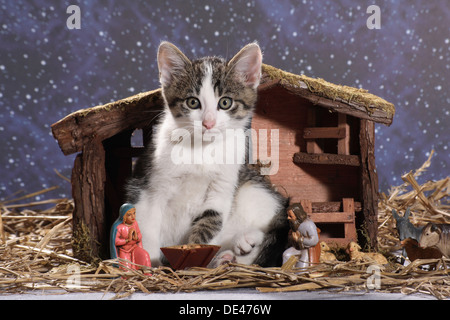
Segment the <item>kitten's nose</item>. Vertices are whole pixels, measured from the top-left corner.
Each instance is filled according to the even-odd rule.
[[[214,120],[210,121],[208,121],[204,120],[202,123],[202,124],[205,128],[209,130],[210,129],[211,129],[215,126],[215,122]]]
[[[216,119],[210,114],[206,114],[206,115],[202,122],[203,127],[204,127],[209,130],[210,129],[211,129],[215,126],[216,122]]]

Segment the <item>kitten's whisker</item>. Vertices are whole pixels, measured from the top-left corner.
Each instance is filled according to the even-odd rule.
[[[151,119],[150,122],[152,122],[156,119],[166,114],[165,113],[164,111],[163,111],[161,111]],[[150,112],[149,110],[148,112]]]
[[[180,137],[182,140],[186,139],[191,138],[194,133],[194,129],[191,125],[187,124],[188,125],[181,126],[177,129],[181,129],[182,130],[177,130],[178,136],[178,140],[172,140],[173,143],[177,143],[180,142]],[[174,138],[173,136],[172,138]]]

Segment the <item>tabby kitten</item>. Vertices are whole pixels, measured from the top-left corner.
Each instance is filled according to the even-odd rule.
[[[249,169],[245,162],[246,152],[244,143],[236,143],[237,136],[228,133],[241,132],[249,127],[253,109],[257,99],[257,88],[260,80],[262,60],[261,50],[255,42],[243,47],[229,62],[214,56],[191,61],[175,45],[164,41],[159,47],[157,59],[165,107],[162,119],[155,134],[152,148],[137,162],[134,175],[127,187],[128,200],[136,205],[137,218],[143,237],[144,248],[149,252],[154,267],[164,262],[160,247],[191,243],[214,244],[222,247],[214,261],[215,265],[231,261],[246,264],[256,263],[262,266],[278,266],[287,240],[288,226],[285,211],[287,200],[273,190],[268,182],[256,172]],[[232,152],[234,157],[227,157]]]

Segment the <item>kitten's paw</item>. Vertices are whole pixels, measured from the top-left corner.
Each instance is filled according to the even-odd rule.
[[[217,255],[210,263],[208,266],[208,267],[213,268],[215,268],[221,265],[229,263],[236,263],[236,257],[232,250],[225,250]]]
[[[241,256],[249,254],[253,249],[256,246],[261,243],[263,236],[262,232],[257,231],[259,232],[255,232],[247,233],[238,238],[233,248],[233,250],[236,254]]]

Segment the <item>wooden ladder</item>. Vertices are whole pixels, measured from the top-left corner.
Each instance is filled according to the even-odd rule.
[[[313,203],[309,200],[301,200],[300,202],[305,211],[313,222],[314,222],[321,231],[320,240],[332,244],[336,244],[341,246],[345,246],[352,241],[357,241],[357,237],[355,219],[355,206],[353,198],[342,198],[342,205],[343,209],[342,212],[313,212]],[[343,225],[344,231],[344,237],[326,237],[326,230],[320,224],[339,224]]]
[[[311,107],[308,110],[308,115],[307,122],[309,127],[305,128],[303,132],[303,137],[306,141],[306,151],[310,154],[319,154],[323,153],[322,148],[316,139],[337,139],[337,154],[344,155],[350,155],[350,127],[347,121],[347,115],[338,112],[338,127],[316,127],[316,115],[315,108]]]

